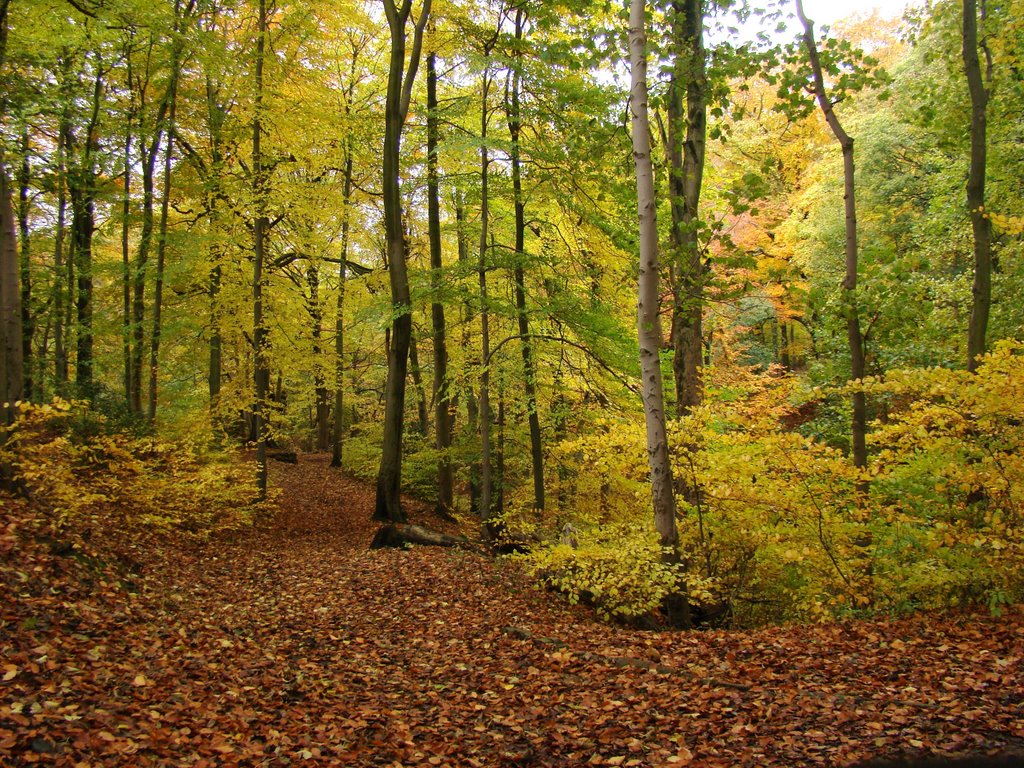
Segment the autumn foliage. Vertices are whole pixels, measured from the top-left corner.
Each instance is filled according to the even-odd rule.
[[[0,464],[10,467],[15,487],[38,504],[46,507],[55,527],[72,520],[77,527],[90,520],[129,534],[145,529],[157,529],[201,537],[250,525],[260,508],[251,471],[233,455],[200,449],[200,444],[187,439],[165,440],[113,428],[104,416],[91,410],[87,402],[70,402],[57,398],[47,404],[23,404],[5,443],[0,448]]]
[[[881,405],[872,432],[873,455],[863,477],[840,450],[784,425],[796,409],[795,378],[729,371],[718,375],[716,394],[705,406],[674,425],[670,438],[683,515],[681,528],[690,571],[686,578],[694,601],[709,608],[727,604],[737,625],[796,619],[818,620],[858,614],[980,604],[996,612],[1024,597],[1021,496],[1024,485],[1024,359],[1017,345],[1005,344],[986,358],[976,374],[945,369],[894,371],[858,385]],[[527,557],[535,574],[577,598],[584,592],[610,615],[635,616],[648,612],[671,583],[645,530],[643,431],[634,424],[600,418],[589,435],[565,441],[555,450],[564,468],[557,491],[569,499],[573,514],[553,522],[577,528],[575,548],[562,540]]]
[[[325,457],[302,457],[298,465],[272,464],[271,479],[283,491],[271,518],[206,539],[173,532],[122,536],[123,518],[71,519],[57,532],[48,524],[46,504],[0,496],[0,589],[11,598],[0,601],[0,764],[7,766],[328,766],[536,766],[701,766],[723,768],[824,764],[849,765],[871,757],[1006,750],[1024,738],[1020,718],[1022,617],[1015,607],[999,618],[968,612],[733,631],[678,633],[640,632],[598,620],[593,611],[530,588],[530,579],[512,564],[470,552],[424,547],[368,551],[374,528],[364,513],[373,487],[327,469]],[[410,498],[408,508],[416,520],[439,523]]]

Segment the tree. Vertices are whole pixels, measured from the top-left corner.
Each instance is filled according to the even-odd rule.
[[[628,35],[631,81],[629,104],[632,130],[634,164],[636,169],[640,256],[639,269],[638,329],[642,383],[641,387],[646,426],[646,440],[655,522],[666,562],[674,565],[680,562],[679,543],[671,468],[669,458],[660,357],[662,338],[659,316],[659,271],[655,193],[648,108],[645,15],[645,0],[631,0]],[[682,588],[668,603],[670,622],[675,626],[688,627],[690,623],[688,602]]]
[[[20,271],[11,188],[8,179],[2,151],[0,151],[0,401],[0,427],[8,427],[15,418],[17,401],[21,399],[23,388],[22,312],[19,279]],[[10,0],[1,0],[0,5],[0,75],[5,71],[8,29],[8,11]],[[0,437],[6,437],[6,429],[0,430]]]
[[[979,357],[987,351],[986,339],[990,312],[992,286],[991,221],[985,207],[985,190],[987,155],[987,110],[989,95],[982,72],[979,53],[977,0],[962,0],[962,58],[969,91],[971,107],[970,136],[970,166],[966,190],[967,204],[971,221],[974,244],[974,280],[972,288],[972,304],[968,331],[967,368],[973,372],[979,363]],[[985,6],[982,0],[982,15]]]
[[[525,244],[526,223],[524,195],[522,183],[522,166],[521,147],[522,115],[520,102],[522,83],[524,29],[527,18],[525,10],[520,7],[515,10],[515,31],[511,85],[506,103],[506,113],[511,142],[510,156],[514,204],[515,232],[515,263],[513,272],[516,312],[520,340],[531,450],[531,466],[533,481],[533,505],[535,510],[543,510],[545,505],[543,454],[536,388],[536,368],[526,307],[525,270],[526,253]]]
[[[15,223],[10,184],[7,177],[2,154],[0,152],[0,397],[3,401],[0,405],[0,427],[7,427],[13,422],[23,389],[22,324],[21,297],[19,285],[19,267]],[[5,430],[1,430],[0,435],[6,434]]]
[[[834,111],[832,102],[827,92],[821,63],[814,35],[813,24],[805,15],[802,0],[796,0],[797,14],[803,26],[803,40],[813,76],[813,93],[825,119],[842,149],[844,176],[845,242],[845,276],[843,282],[843,308],[846,318],[847,336],[851,360],[851,380],[858,381],[865,377],[865,352],[856,293],[858,272],[857,214],[855,188],[854,140],[846,133]],[[862,390],[852,393],[852,453],[854,465],[859,468],[867,467],[867,452],[866,443],[867,421],[866,396]]]
[[[480,500],[479,515],[485,526],[485,535],[492,536],[494,532],[490,526],[493,513],[494,471],[492,431],[493,414],[490,402],[490,388],[492,364],[490,338],[490,323],[491,315],[488,303],[487,261],[490,211],[489,204],[489,177],[490,160],[488,144],[489,106],[489,90],[493,80],[490,57],[496,35],[485,42],[483,51],[485,63],[481,81],[480,164],[480,229],[477,264],[480,310],[481,362],[479,381],[479,426],[481,450],[480,475]]]
[[[705,160],[708,87],[703,37],[704,19],[703,0],[675,0],[670,7],[673,53],[673,62],[669,82],[668,107],[668,124],[665,149],[668,156],[672,222],[671,237],[673,248],[670,271],[674,300],[671,335],[677,414],[682,416],[700,404],[702,397],[701,374],[703,359],[704,262],[699,243],[699,208]],[[685,113],[683,94],[685,82]]]
[[[262,151],[262,142],[264,127],[263,103],[264,93],[264,70],[268,32],[267,0],[259,0],[257,24],[257,37],[254,61],[254,78],[255,84],[252,126],[252,190],[255,212],[252,228],[254,245],[252,282],[254,382],[255,396],[254,417],[257,448],[258,487],[261,498],[266,497],[267,485],[268,406],[270,383],[269,350],[268,331],[264,316],[265,250],[270,225],[267,209],[268,179]]]
[[[431,0],[424,0],[414,25],[412,46],[406,63],[406,28],[412,9],[412,0],[402,0],[401,5],[396,5],[395,0],[383,0],[390,33],[391,46],[385,108],[385,130],[383,160],[383,196],[386,245],[393,317],[385,392],[385,411],[381,461],[377,479],[374,519],[393,522],[404,522],[405,516],[400,504],[402,456],[402,441],[408,357],[412,331],[411,301],[402,213],[402,199],[400,179],[401,138],[410,103],[421,51],[424,31],[429,17]]]
[[[427,183],[428,229],[431,277],[431,286],[434,296],[431,305],[431,317],[434,361],[433,392],[435,432],[435,445],[438,451],[437,484],[437,511],[443,515],[450,515],[454,505],[453,471],[450,453],[452,441],[452,418],[450,414],[451,401],[449,396],[448,359],[444,305],[440,296],[443,265],[442,254],[438,161],[439,123],[437,92],[436,53],[432,50],[427,58],[426,78],[427,92]]]
[[[341,467],[343,456],[345,389],[345,335],[344,318],[351,226],[354,164],[353,153],[353,101],[358,80],[357,69],[361,54],[370,40],[365,34],[351,37],[351,57],[349,61],[348,81],[342,91],[343,97],[344,138],[342,144],[343,162],[341,238],[336,305],[335,332],[335,362],[333,418],[331,438],[331,467]]]

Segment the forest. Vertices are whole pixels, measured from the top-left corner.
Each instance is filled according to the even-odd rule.
[[[14,421],[16,402],[103,416],[109,431],[187,443],[197,455],[249,446],[254,497],[266,498],[268,451],[331,453],[331,465],[376,482],[375,520],[405,523],[400,493],[430,502],[444,518],[481,521],[484,539],[521,555],[536,577],[615,618],[640,617],[675,600],[672,622],[718,621],[732,626],[977,604],[996,611],[1021,599],[1022,357],[1021,197],[1024,29],[1015,3],[937,3],[900,21],[860,16],[821,31],[798,4],[769,7],[687,1],[634,9],[599,3],[323,4],[192,0],[146,4],[123,0],[4,3],[3,268],[6,421]],[[20,415],[23,431],[49,418],[28,406]]]
[[[71,465],[61,492],[76,497],[75,462],[39,435],[71,434],[68,452],[100,433],[123,437],[122,454],[145,453],[132,439],[177,443],[200,466],[232,456],[251,465],[232,486],[240,506],[268,499],[267,456],[329,452],[332,466],[377,483],[372,517],[393,527],[407,522],[401,494],[429,503],[441,518],[461,521],[550,586],[612,618],[634,620],[662,608],[671,624],[741,626],[975,605],[997,612],[1022,597],[1022,334],[1021,197],[1024,28],[1015,2],[936,3],[896,21],[864,15],[820,30],[799,4],[764,7],[690,0],[628,8],[608,3],[279,3],[265,1],[14,0],[3,4],[3,305],[6,473],[54,490],[61,484],[43,460]]]
[[[1021,655],[1024,585],[1024,6],[1021,0],[933,0],[893,20],[876,12],[816,25],[810,0],[380,0],[0,0],[0,762],[12,765],[758,765],[851,764],[874,757],[1024,751]]]

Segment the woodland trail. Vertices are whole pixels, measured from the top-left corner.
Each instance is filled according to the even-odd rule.
[[[137,565],[129,583],[82,571],[77,563],[0,527],[4,589],[17,590],[17,600],[4,600],[0,641],[0,765],[134,766],[441,765],[464,766],[668,766],[843,765],[874,755],[1015,748],[1024,742],[1024,619],[1018,610],[998,619],[974,615],[775,628],[758,631],[661,634],[607,626],[589,612],[531,588],[515,566],[468,553],[432,548],[370,551],[372,486],[327,469],[324,457],[303,457],[297,466],[274,465],[272,479],[283,491],[275,520],[226,542],[154,544],[139,538],[122,555]],[[10,576],[16,541],[19,576]]]

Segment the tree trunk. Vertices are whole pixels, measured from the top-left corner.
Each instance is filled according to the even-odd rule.
[[[123,190],[122,194],[121,217],[122,293],[122,347],[123,379],[125,402],[130,409],[132,404],[132,272],[130,244],[132,199],[131,195],[133,132],[133,123],[135,115],[134,100],[129,97],[129,104],[126,110],[125,117]],[[133,75],[131,43],[133,37],[129,36],[124,54],[126,71],[125,81],[127,93],[131,94],[133,86]]]
[[[854,140],[846,133],[835,114],[827,93],[813,30],[813,23],[805,17],[802,0],[796,0],[797,14],[804,28],[804,40],[813,74],[815,95],[826,121],[842,149],[844,173],[845,243],[846,273],[842,284],[844,309],[846,316],[848,346],[851,354],[851,381],[863,380],[865,373],[865,358],[864,341],[860,326],[856,291],[858,271],[858,242],[855,189]],[[859,468],[867,467],[866,433],[867,429],[866,397],[862,391],[852,394],[852,455],[854,465]]]
[[[977,0],[963,0],[963,16],[962,57],[971,100],[971,133],[970,166],[966,192],[974,242],[974,279],[972,289],[972,305],[968,333],[968,371],[975,371],[979,363],[979,357],[987,351],[986,340],[991,300],[991,223],[984,210],[987,155],[986,143],[988,91],[983,76],[978,52],[977,13]],[[984,16],[984,0],[982,0],[982,13]]]
[[[91,399],[95,396],[94,369],[92,245],[95,228],[95,195],[98,174],[95,167],[94,149],[99,122],[103,90],[103,62],[97,61],[91,101],[91,116],[84,128],[80,155],[77,159],[75,171],[69,178],[70,195],[72,203],[72,221],[71,244],[75,282],[75,311],[77,323],[76,346],[76,388],[79,396]],[[75,140],[69,131],[68,138],[73,146]]]
[[[64,386],[68,380],[68,362],[65,341],[65,309],[67,298],[64,281],[66,273],[64,247],[66,220],[66,191],[63,140],[57,142],[57,167],[56,171],[57,199],[56,211],[57,215],[54,248],[53,314],[54,320],[54,373],[58,393],[63,394]],[[65,129],[62,124],[61,134]]]
[[[7,177],[2,151],[0,151],[0,400],[0,426],[7,427],[15,420],[17,409],[17,403],[23,396],[23,363],[21,294],[19,288],[19,264],[16,227],[11,190]],[[0,443],[7,434],[4,429],[0,434]]]
[[[429,420],[426,396],[422,378],[422,373],[419,362],[418,346],[416,336],[411,334],[410,339],[409,358],[410,372],[417,395],[417,416],[416,431],[425,437],[429,430]]]
[[[21,137],[21,148],[22,156],[18,176],[19,191],[17,213],[19,236],[19,251],[20,297],[22,320],[22,341],[23,399],[30,400],[36,397],[33,368],[33,345],[35,330],[34,315],[32,311],[32,279],[30,265],[29,213],[30,173],[29,154],[30,148],[28,130],[24,128]]]
[[[255,98],[252,141],[253,189],[256,212],[253,228],[254,241],[253,312],[254,380],[255,400],[254,416],[257,451],[257,478],[259,498],[266,499],[267,487],[267,453],[268,430],[267,426],[270,377],[268,340],[263,303],[265,248],[269,220],[266,213],[267,183],[261,148],[262,126],[263,74],[268,23],[266,0],[260,0],[259,4],[255,69]]]
[[[69,56],[63,54],[58,61],[60,75],[61,109],[55,148],[56,161],[55,176],[57,196],[56,212],[57,216],[54,247],[54,278],[53,282],[54,324],[54,373],[57,393],[65,395],[69,378],[69,367],[67,347],[67,335],[70,323],[70,303],[72,280],[70,273],[72,262],[71,256],[65,254],[65,240],[67,220],[67,148],[69,143],[71,96],[71,61]]]
[[[308,311],[310,315],[312,342],[314,393],[314,426],[316,451],[324,452],[330,449],[330,423],[331,399],[327,384],[326,373],[323,358],[323,332],[324,308],[321,301],[319,265],[312,263],[307,270],[307,282],[309,289]]]
[[[490,406],[490,351],[487,282],[487,257],[489,206],[488,196],[489,156],[487,145],[488,109],[488,96],[490,81],[489,66],[485,66],[482,83],[480,153],[481,193],[481,208],[480,212],[481,226],[478,254],[478,276],[480,307],[482,368],[480,373],[479,424],[481,446],[480,501],[479,515],[484,525],[485,535],[489,537],[494,533],[489,526],[493,513],[492,504],[493,483],[492,468],[492,445],[491,434],[492,416]],[[489,56],[491,51],[487,50],[484,55]]]
[[[222,269],[220,263],[220,248],[214,244],[211,248],[211,259],[212,265],[209,278],[210,320],[209,354],[208,371],[208,386],[209,402],[211,410],[216,411],[222,384],[222,368],[223,346],[222,337],[220,329],[220,296],[222,276]],[[211,222],[216,221],[211,213]]]
[[[345,371],[344,352],[344,316],[352,200],[353,173],[352,132],[349,123],[357,77],[358,60],[361,48],[354,45],[350,64],[349,81],[344,109],[346,132],[343,143],[344,170],[343,175],[343,202],[341,244],[338,279],[338,292],[336,302],[335,335],[334,417],[332,425],[331,444],[332,456],[330,466],[338,468],[342,466],[344,433],[344,375]]]
[[[92,185],[91,181],[80,179],[71,188],[70,194],[72,203],[72,225],[71,238],[74,263],[75,289],[76,355],[75,384],[79,396],[89,398],[94,395],[93,370],[93,346],[92,307],[93,288],[92,269],[92,240],[95,227],[93,189],[83,184]]]
[[[419,17],[415,24],[413,43],[406,70],[406,23],[411,11],[412,0],[405,0],[399,9],[393,0],[384,0],[385,13],[390,31],[391,49],[385,107],[385,131],[383,151],[383,204],[389,278],[394,317],[389,349],[388,372],[385,388],[385,412],[381,462],[378,474],[373,519],[405,523],[405,516],[400,503],[403,427],[408,356],[412,328],[411,301],[406,259],[406,248],[403,228],[400,177],[400,154],[401,136],[408,109],[422,45],[423,31],[429,15],[431,0],[424,0]]]
[[[208,233],[211,239],[209,280],[210,320],[208,379],[208,389],[211,411],[216,415],[222,384],[223,354],[223,339],[221,329],[221,297],[223,248],[217,241],[221,222],[220,203],[222,192],[220,187],[223,162],[222,131],[225,113],[218,100],[218,87],[208,73],[206,80],[206,111],[211,153],[208,200]]]
[[[662,340],[659,312],[659,273],[655,195],[648,107],[645,17],[645,0],[631,0],[628,32],[631,78],[630,106],[634,162],[636,171],[640,250],[638,292],[638,334],[649,464],[655,525],[667,564],[676,565],[680,562],[679,543],[675,517],[675,503],[667,440],[663,389],[659,356]],[[681,627],[690,627],[689,607],[684,588],[666,603],[671,625]]]
[[[501,515],[505,508],[505,422],[505,402],[503,386],[499,383],[498,392],[498,403],[496,423],[497,431],[497,441],[493,465],[493,494],[495,515]]]
[[[436,89],[437,81],[435,62],[436,56],[432,51],[426,60],[427,100],[427,178],[428,234],[433,298],[431,309],[434,373],[433,378],[433,394],[435,422],[435,446],[438,452],[437,480],[438,490],[436,512],[443,516],[451,515],[454,505],[453,476],[450,453],[452,438],[452,423],[449,413],[450,401],[447,368],[446,323],[443,303],[440,298],[443,266],[440,217],[438,161],[439,121]]]
[[[512,76],[512,84],[507,115],[511,141],[511,150],[510,154],[515,214],[515,258],[514,277],[515,299],[524,373],[524,389],[526,397],[531,449],[531,463],[534,492],[534,510],[544,510],[545,497],[542,442],[536,392],[536,373],[525,299],[525,203],[522,188],[521,149],[520,141],[521,125],[520,91],[521,87],[521,46],[517,45],[516,50],[517,67]],[[517,43],[522,41],[526,15],[522,9],[516,9],[515,34]]]
[[[157,258],[154,289],[152,327],[150,346],[147,419],[150,424],[155,423],[158,400],[159,351],[162,328],[162,303],[167,244],[169,210],[172,179],[172,168],[174,148],[174,129],[176,112],[177,66],[175,61],[169,92],[170,104],[168,114],[167,140],[165,150],[163,176],[163,191],[157,247]]]
[[[335,370],[334,415],[331,440],[332,452],[331,467],[342,467],[344,430],[344,314],[351,207],[351,199],[353,164],[350,137],[346,135],[345,146],[345,164],[343,188],[343,208],[341,253],[339,267],[339,279],[336,307],[335,332]],[[346,103],[346,115],[350,107]]]
[[[148,148],[144,142],[140,142],[143,192],[142,220],[137,253],[132,272],[132,343],[129,408],[132,413],[142,414],[142,395],[143,365],[145,334],[144,326],[145,318],[145,291],[147,264],[152,243],[155,215],[154,211],[155,197],[155,167],[160,137],[158,136]]]
[[[22,321],[21,294],[19,287],[19,263],[16,228],[11,189],[7,176],[3,152],[0,147],[0,427],[8,427],[16,418],[17,404],[23,394]],[[8,13],[9,0],[1,0],[0,5],[0,74],[5,64],[8,32]],[[6,429],[0,429],[0,444],[6,439]]]
[[[677,416],[685,415],[702,402],[702,333],[704,268],[699,241],[699,206],[705,161],[707,97],[707,83],[703,34],[704,13],[702,0],[678,0],[672,4],[673,43],[679,45],[670,79],[668,109],[669,122],[666,146],[670,169],[669,183],[672,219],[671,240],[674,250],[670,271],[674,301],[671,332]],[[683,105],[682,82],[686,83],[686,114]]]
[[[465,231],[466,217],[461,197],[457,197],[456,206],[458,258],[461,265],[466,266],[469,262],[469,248]],[[471,464],[469,470],[470,513],[479,517],[481,488],[480,483],[480,462],[474,459]],[[472,437],[477,434],[479,423],[479,408],[473,386],[469,385],[466,389],[467,430]],[[463,303],[463,331],[461,344],[464,349],[470,349],[470,330],[475,314],[472,301],[468,300]],[[479,367],[479,359],[469,361],[469,367],[472,371]]]

